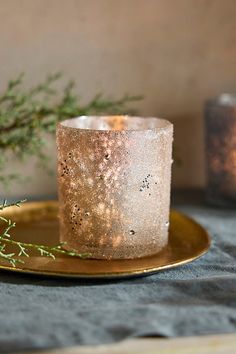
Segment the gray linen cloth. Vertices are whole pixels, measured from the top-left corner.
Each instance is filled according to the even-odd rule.
[[[236,211],[215,209],[189,197],[184,202],[177,199],[175,207],[191,216],[207,228],[212,236],[213,242],[209,253],[198,260],[175,269],[163,271],[153,276],[117,281],[97,282],[63,279],[53,279],[34,276],[17,275],[4,272],[0,272],[0,352],[5,353],[20,350],[56,348],[81,344],[103,344],[122,340],[128,337],[145,336],[163,336],[168,337],[210,334],[232,332],[236,331]]]

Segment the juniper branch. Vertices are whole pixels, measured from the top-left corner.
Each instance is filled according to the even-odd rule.
[[[45,160],[45,153],[43,152],[44,142],[44,135],[48,133],[50,134],[55,132],[56,123],[61,120],[82,115],[101,114],[124,114],[135,113],[129,107],[130,104],[142,98],[138,96],[125,95],[119,99],[108,99],[99,94],[86,104],[82,104],[79,97],[75,93],[75,83],[71,81],[65,85],[61,92],[56,86],[62,76],[60,72],[47,76],[44,82],[29,89],[23,89],[24,78],[24,74],[20,74],[16,79],[10,81],[5,90],[0,97],[0,170],[2,170],[7,164],[12,155],[21,158],[27,155],[33,155],[38,157],[40,161]],[[9,182],[16,178],[17,174],[12,173],[6,176],[1,175],[0,179],[0,183]]]

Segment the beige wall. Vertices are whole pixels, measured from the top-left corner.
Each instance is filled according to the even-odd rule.
[[[165,117],[173,121],[175,125],[175,143],[182,161],[182,166],[174,170],[174,182],[175,186],[204,186],[203,139],[203,131],[202,108],[204,99],[224,91],[236,91],[236,0],[0,0],[0,68],[1,72],[0,89],[8,79],[23,70],[27,72],[27,83],[36,83],[45,73],[61,70],[78,82],[78,92],[86,100],[99,91],[108,95],[119,96],[126,92],[145,95],[145,99],[138,106],[141,114]],[[36,170],[30,161],[27,165],[17,164],[14,168],[24,171],[28,169],[33,179],[22,187],[13,187],[10,194],[46,194],[55,192],[54,177],[48,177],[44,172]],[[52,158],[52,167],[55,162]]]

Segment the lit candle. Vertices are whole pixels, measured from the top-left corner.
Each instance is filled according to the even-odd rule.
[[[173,127],[168,121],[155,118],[145,118],[122,116],[111,116],[107,117],[81,117],[67,120],[58,124],[57,133],[58,161],[58,175],[60,214],[60,240],[66,243],[66,248],[90,253],[95,258],[132,258],[144,256],[158,252],[167,245],[168,237],[172,143]]]

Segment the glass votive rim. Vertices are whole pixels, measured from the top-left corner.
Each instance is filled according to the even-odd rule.
[[[214,97],[207,100],[206,101],[206,105],[227,106],[225,107],[236,107],[236,93],[232,93],[226,92]]]
[[[92,132],[131,132],[144,132],[149,131],[162,132],[172,130],[173,128],[172,124],[167,120],[162,118],[152,117],[143,117],[124,115],[102,115],[98,116],[92,115],[90,116],[85,115],[72,118],[70,118],[62,121],[57,124],[62,126],[67,129],[78,130]],[[122,125],[117,129],[116,125]]]

